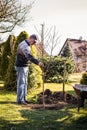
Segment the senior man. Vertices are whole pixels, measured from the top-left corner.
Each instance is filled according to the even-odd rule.
[[[27,89],[28,81],[28,72],[29,68],[28,65],[30,61],[42,68],[44,65],[42,62],[36,59],[31,55],[30,50],[30,46],[35,45],[38,39],[36,35],[34,34],[33,34],[27,39],[26,39],[19,44],[17,50],[16,59],[15,63],[17,74],[17,102],[18,104],[22,104],[26,105],[30,102],[26,100]]]

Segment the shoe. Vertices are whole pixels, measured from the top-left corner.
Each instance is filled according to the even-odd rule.
[[[19,105],[28,105],[28,103],[24,102],[18,102]]]
[[[25,100],[25,103],[30,104],[32,102]]]

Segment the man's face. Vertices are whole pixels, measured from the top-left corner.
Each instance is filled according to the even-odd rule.
[[[34,45],[36,43],[35,39],[31,38],[29,38],[29,41],[30,45]]]

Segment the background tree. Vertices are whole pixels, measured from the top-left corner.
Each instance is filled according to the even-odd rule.
[[[3,42],[1,45],[0,43],[0,80],[2,80],[1,67],[1,61],[3,52],[4,44]]]
[[[32,5],[34,2],[31,3],[27,2],[27,4],[22,4],[22,1],[20,0],[0,0],[0,31],[1,35],[3,33],[10,32],[14,29],[16,25],[20,26],[20,25],[25,24],[23,23],[30,20],[29,14],[32,7]],[[1,36],[0,38],[1,40]]]
[[[62,54],[60,55],[63,57],[68,58],[72,58],[72,54],[70,49],[69,44],[66,44],[65,48],[64,49]]]
[[[51,55],[51,58],[55,55],[59,54],[58,53],[58,49],[57,49],[59,46],[61,36],[57,30],[56,26],[52,26],[48,28],[49,27],[46,27],[44,23],[42,25],[41,23],[41,28],[42,26],[41,30],[38,30],[36,26],[35,27],[35,28],[37,32],[40,37],[40,39],[41,43],[40,43],[42,46],[41,51],[42,51],[41,55],[42,53],[41,57],[42,55],[45,56],[49,55],[50,57]],[[45,54],[48,53],[47,54],[47,55],[45,55],[44,54],[45,51],[46,53]]]
[[[4,80],[7,70],[9,63],[9,62],[11,55],[11,50],[10,41],[11,35],[10,35],[5,43],[3,43],[3,49],[1,57],[0,70],[0,72],[2,80]],[[13,42],[15,42],[15,38],[13,35]]]

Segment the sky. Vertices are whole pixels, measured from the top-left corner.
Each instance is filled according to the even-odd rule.
[[[56,30],[58,30],[59,34],[61,37],[60,47],[62,46],[67,38],[74,38],[79,39],[81,35],[83,39],[87,40],[87,0],[35,0],[35,2],[30,12],[30,16],[33,18],[22,27],[18,28],[17,27],[15,32],[15,30],[12,32],[16,34],[14,35],[18,35],[20,31],[25,30],[30,34],[34,33],[38,33],[37,32],[34,26],[36,26],[39,31],[41,29],[41,25],[44,21],[46,29],[47,27],[50,28],[50,27],[55,25],[56,26]],[[30,0],[19,0],[24,4],[28,2],[30,2]]]

